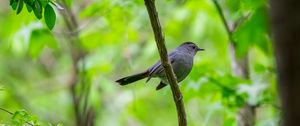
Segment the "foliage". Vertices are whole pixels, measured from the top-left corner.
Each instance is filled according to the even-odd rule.
[[[54,3],[53,1],[49,0],[10,0],[10,5],[12,8],[12,9],[16,11],[16,14],[19,14],[22,10],[25,3],[28,13],[30,13],[33,11],[34,14],[37,19],[42,19],[43,15],[44,15],[45,22],[47,25],[49,29],[53,29],[54,25],[56,21],[56,16],[54,10],[51,5],[51,4],[55,6],[59,6],[59,5]]]
[[[40,126],[41,124],[38,119],[37,116],[32,114],[25,110],[19,110],[13,113],[9,112],[9,111],[2,108],[0,108],[1,111],[6,112],[9,114],[11,114],[11,123],[9,125],[19,126],[27,124],[29,125],[36,126]],[[64,126],[60,123],[55,126]],[[49,126],[54,126],[50,123],[48,123]]]
[[[41,124],[39,122],[38,124],[37,117],[30,114],[26,111],[24,110],[20,110],[15,112],[14,112],[12,116],[12,125],[22,125],[26,123],[30,123],[30,124],[38,126],[39,125]]]
[[[52,1],[30,0],[11,0],[10,3],[0,4],[0,21],[1,25],[0,36],[0,106],[9,110],[18,110],[26,107],[26,111],[21,110],[16,112],[15,121],[20,123],[37,121],[41,125],[54,124],[75,125],[75,121],[72,98],[70,94],[70,81],[72,70],[71,46],[78,45],[85,53],[85,58],[80,60],[75,67],[79,68],[80,80],[87,79],[88,86],[84,88],[77,86],[75,91],[88,90],[88,105],[94,108],[95,116],[95,125],[111,126],[140,125],[159,126],[157,125],[172,126],[177,124],[175,107],[169,87],[157,92],[155,88],[159,81],[154,79],[146,84],[142,81],[122,87],[113,82],[120,77],[142,71],[157,61],[158,56],[149,20],[143,0],[110,0],[78,1],[66,0],[67,7],[72,9],[79,26],[72,32],[67,32],[64,17],[56,12]],[[205,48],[204,52],[197,54],[194,63],[194,67],[189,76],[180,84],[187,113],[188,125],[193,126],[229,126],[236,125],[236,119],[237,109],[246,102],[257,106],[256,126],[274,126],[278,124],[280,109],[276,108],[278,100],[276,90],[276,74],[270,36],[267,9],[267,0],[219,0],[226,14],[226,19],[231,22],[237,21],[242,17],[248,17],[237,27],[232,36],[236,40],[238,54],[241,58],[247,53],[249,57],[249,63],[250,79],[241,79],[232,74],[230,51],[227,34],[214,6],[211,0],[192,0],[179,2],[177,1],[156,1],[158,12],[165,35],[167,47],[169,51],[185,41],[192,41],[197,43],[200,47]],[[12,116],[0,113],[0,124],[6,124],[10,123]],[[38,19],[44,17],[46,24],[32,16],[32,11]],[[69,39],[79,39],[79,43],[69,43]],[[25,8],[25,5],[29,13],[20,12]],[[53,28],[55,23],[55,27],[52,31],[48,30]],[[30,113],[36,113],[35,117]],[[11,7],[16,11],[11,11]]]

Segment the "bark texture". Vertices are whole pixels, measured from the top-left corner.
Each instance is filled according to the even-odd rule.
[[[152,28],[153,29],[157,47],[159,52],[162,65],[166,73],[166,75],[172,91],[174,101],[176,105],[178,117],[178,122],[179,126],[186,126],[187,124],[186,118],[186,114],[184,106],[182,99],[182,95],[178,86],[178,82],[177,81],[171,64],[168,58],[168,53],[165,45],[165,41],[164,37],[160,23],[155,5],[155,1],[153,0],[145,0],[145,5],[147,9],[151,24]]]
[[[279,93],[281,100],[282,110],[283,110],[282,114],[282,118],[281,122],[283,126],[300,126],[299,118],[300,120],[300,97],[299,99],[300,93],[300,0],[270,0],[271,10],[271,15],[272,27],[274,38],[275,53],[277,66],[278,88]]]

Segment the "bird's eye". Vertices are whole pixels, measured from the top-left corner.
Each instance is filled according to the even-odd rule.
[[[191,47],[194,49],[197,47],[193,46]]]

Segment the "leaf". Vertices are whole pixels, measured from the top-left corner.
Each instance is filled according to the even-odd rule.
[[[22,11],[23,7],[23,0],[18,0],[18,2],[16,14],[18,14]]]
[[[227,0],[226,3],[227,6],[231,12],[238,12],[240,8],[241,1],[237,0]]]
[[[12,118],[11,118],[13,126],[14,125],[20,126],[25,124],[25,123],[36,126],[40,126],[41,124],[38,120],[37,116],[35,115],[33,115],[25,110],[19,110],[17,111],[12,114]]]
[[[47,4],[45,8],[44,14],[44,18],[47,25],[50,30],[52,30],[55,24],[56,18],[56,16],[54,10],[50,4]]]
[[[12,5],[15,1],[16,0],[10,0],[10,5]]]
[[[27,1],[23,1],[26,3],[32,6],[36,0],[25,0]]]
[[[34,3],[33,11],[34,11],[35,16],[39,19],[43,18],[42,17],[42,13],[43,9],[42,11],[42,6],[39,0],[36,0]]]
[[[30,121],[31,117],[31,116],[27,111],[23,110],[18,110],[20,111],[15,111],[17,112],[13,113],[12,119],[12,123],[15,125],[21,125],[25,124],[25,123]]]
[[[243,57],[246,53],[247,52],[249,47],[254,45],[258,47],[263,51],[266,53],[270,52],[269,45],[270,44],[269,39],[269,27],[267,21],[268,23],[266,8],[264,7],[260,7],[262,8],[257,8],[249,19],[245,21],[242,25],[240,25],[234,33],[233,36],[236,41],[237,39],[237,54],[239,57]]]
[[[10,5],[14,11],[15,9],[16,11],[18,4],[19,3],[15,0],[10,0]]]
[[[11,4],[12,9],[15,10],[16,10],[18,3],[19,2],[13,1]]]
[[[27,4],[26,5],[27,10],[29,13],[33,10],[32,9],[31,5]]]
[[[32,32],[30,38],[29,48],[28,52],[32,58],[38,58],[42,52],[44,48],[45,47],[56,48],[57,46],[54,38],[50,31],[47,29],[37,29],[33,31]]]

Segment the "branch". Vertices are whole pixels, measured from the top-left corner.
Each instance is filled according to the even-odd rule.
[[[234,30],[231,30],[227,21],[226,20],[222,10],[221,7],[217,1],[218,0],[213,0],[214,4],[221,19],[223,24],[224,25],[228,35],[229,39],[231,43],[234,43],[234,41],[232,37],[232,31]]]
[[[238,20],[238,21],[234,23],[234,26],[231,30],[229,24],[226,19],[224,15],[223,10],[222,11],[220,4],[216,1],[218,0],[212,0],[215,6],[220,17],[225,28],[228,35],[229,39],[231,43],[235,43],[234,38],[233,40],[233,36],[232,34],[237,27],[238,27],[252,15],[250,14],[248,14],[244,16],[239,19]]]
[[[164,36],[162,32],[162,28],[161,28],[158,16],[158,13],[157,13],[154,0],[143,0],[145,1],[145,5],[147,9],[150,20],[155,37],[157,47],[160,55],[161,63],[163,67],[169,83],[172,91],[174,101],[176,105],[178,117],[178,120],[179,126],[185,126],[187,125],[186,116],[184,105],[182,99],[182,95],[178,86],[178,82],[177,81],[173,70],[169,60],[168,57],[168,53],[165,45],[165,41]]]
[[[1,110],[10,114],[13,115],[13,113],[3,108],[0,108],[0,110]]]
[[[0,108],[0,110],[1,110],[8,113],[8,114],[13,115],[15,113],[10,112],[10,111],[3,108]],[[24,122],[27,123],[29,125],[34,126],[34,125],[28,122]]]

